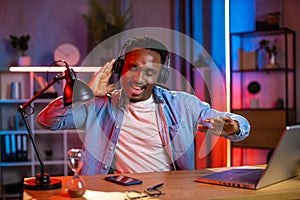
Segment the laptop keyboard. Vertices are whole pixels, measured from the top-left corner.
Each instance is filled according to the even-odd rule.
[[[265,169],[231,169],[231,170],[215,173],[205,176],[210,178],[209,179],[221,180],[228,181],[236,182],[251,183],[256,183],[259,179],[261,176],[264,170]]]
[[[264,170],[262,169],[257,169],[253,170],[253,172],[249,172],[245,174],[236,176],[234,177],[229,178],[229,180],[234,181],[245,183],[257,183],[260,178],[261,177]]]

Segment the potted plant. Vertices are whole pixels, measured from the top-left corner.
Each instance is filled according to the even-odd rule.
[[[118,8],[117,1],[113,0],[111,6],[110,10],[106,11],[94,0],[90,0],[90,10],[89,15],[82,14],[82,16],[87,26],[89,33],[89,49],[93,49],[97,45],[106,39],[110,37],[123,31],[128,23],[130,22],[131,18],[131,5],[123,14],[119,13]]]
[[[18,59],[18,64],[21,65],[30,65],[31,63],[31,58],[30,56],[26,56],[25,53],[28,50],[29,46],[28,44],[30,40],[30,35],[23,35],[19,36],[19,37],[14,35],[10,35],[11,45],[18,51],[20,55]]]
[[[267,58],[268,62],[267,63],[266,68],[271,68],[278,67],[277,63],[276,62],[277,49],[276,44],[276,40],[273,42],[272,42],[268,40],[264,39],[259,42],[260,48],[260,49],[264,49],[267,53]]]

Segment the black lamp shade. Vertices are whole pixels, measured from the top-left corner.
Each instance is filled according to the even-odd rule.
[[[66,85],[65,85],[63,98],[64,102],[64,106],[66,107],[72,104],[72,103],[83,102],[87,101],[88,100],[94,98],[94,94],[90,88],[82,81],[78,79],[75,80],[67,81]]]

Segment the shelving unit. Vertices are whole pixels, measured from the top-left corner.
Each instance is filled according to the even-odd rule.
[[[256,32],[248,32],[231,34],[231,105],[232,112],[243,115],[249,120],[251,127],[250,136],[242,142],[232,143],[232,147],[239,147],[260,148],[271,149],[275,147],[286,125],[294,124],[296,119],[296,100],[295,67],[295,32],[287,28]],[[270,64],[268,59],[264,57],[259,57],[262,55],[260,51],[265,50],[259,46],[262,40],[269,41],[271,45],[268,47],[273,48],[274,44],[276,48],[275,64]],[[260,58],[264,58],[266,62],[261,62]],[[253,91],[257,89],[257,94]]]
[[[28,137],[28,133],[22,124],[22,118],[18,119],[18,113],[17,109],[19,105],[23,105],[29,99],[34,95],[36,84],[33,76],[37,73],[42,73],[41,71],[48,71],[49,68],[45,67],[40,68],[35,66],[34,68],[18,67],[11,68],[20,71],[24,70],[24,72],[18,72],[0,71],[0,113],[1,117],[0,124],[0,140],[2,140],[0,151],[0,198],[7,198],[18,197],[18,190],[23,181],[23,177],[32,177],[40,172],[40,165],[36,156],[32,145]],[[42,129],[36,122],[36,118],[38,114],[53,98],[39,98],[31,104],[32,110],[27,112],[28,114],[28,120],[32,129],[33,135],[37,143],[44,161],[45,168],[45,172],[51,176],[66,175],[71,174],[66,161],[67,155],[67,151],[72,148],[81,148],[82,144],[80,134],[84,134],[83,132],[76,130],[65,130],[53,131]],[[26,156],[22,157],[22,161],[18,158],[11,160],[4,159],[7,153],[17,153],[19,147],[3,147],[3,145],[7,145],[7,141],[5,141],[5,136],[13,138],[18,135],[24,135],[25,138],[22,144],[27,144],[22,146],[25,150]],[[11,99],[11,82],[21,82],[21,99]],[[49,76],[53,76],[60,72],[64,71],[64,67],[52,67]],[[64,84],[56,84],[57,88],[58,96],[61,95]],[[92,68],[90,69],[84,68],[83,73],[98,71],[100,68]],[[25,72],[33,68],[37,72]],[[82,67],[78,67],[75,71],[81,71]],[[19,144],[20,141],[15,140],[15,143]],[[50,155],[45,153],[53,152]]]

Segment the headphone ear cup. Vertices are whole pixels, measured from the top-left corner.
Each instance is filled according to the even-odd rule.
[[[163,67],[162,67],[158,78],[158,82],[164,84],[166,83],[169,77],[170,73],[170,72],[169,68]]]
[[[166,57],[166,58],[165,62],[161,69],[158,79],[158,82],[164,84],[167,82],[170,74],[170,58],[168,54]]]
[[[118,59],[114,62],[113,67],[113,72],[119,74],[121,74],[124,63],[124,59],[122,57],[118,57]]]

